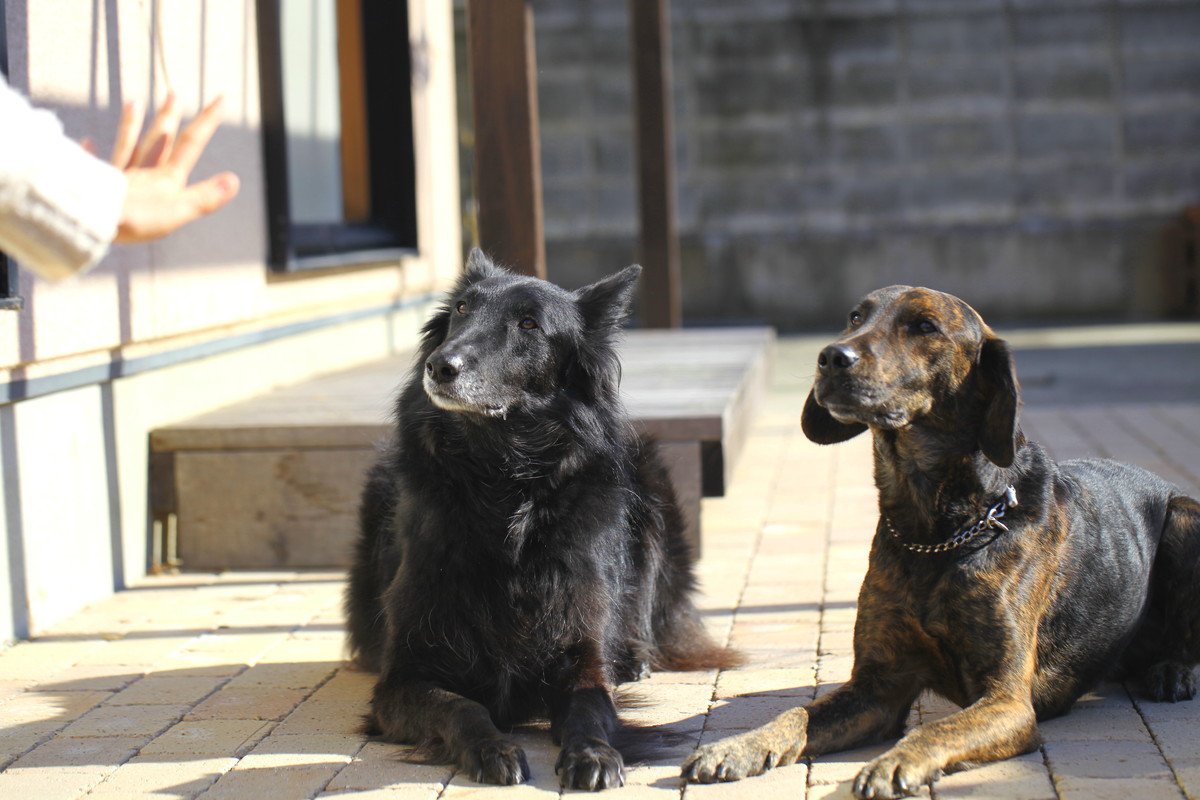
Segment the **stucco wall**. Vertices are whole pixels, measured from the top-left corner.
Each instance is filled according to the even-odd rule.
[[[154,429],[279,386],[409,348],[427,311],[429,295],[453,279],[461,265],[452,17],[450,0],[411,0],[410,34],[430,66],[413,90],[420,253],[379,267],[283,277],[270,276],[266,263],[265,197],[260,133],[255,4],[238,0],[156,3],[146,0],[5,0],[11,83],[41,105],[56,109],[72,136],[92,135],[106,153],[123,101],[161,102],[169,84],[188,117],[219,93],[226,97],[223,123],[194,174],[197,179],[230,168],[241,177],[241,193],[226,209],[155,244],[114,248],[94,272],[57,285],[20,275],[24,311],[0,311],[0,388],[17,401],[0,405],[0,640],[27,635],[144,574],[148,559],[148,435]]]

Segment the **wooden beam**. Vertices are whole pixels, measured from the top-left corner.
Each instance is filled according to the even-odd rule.
[[[642,281],[642,322],[649,328],[679,328],[682,323],[681,284],[676,219],[672,128],[670,23],[669,0],[630,0],[635,114],[640,223],[640,257],[644,269]]]
[[[369,159],[361,0],[336,0],[338,67],[341,135],[340,140],[342,175],[343,217],[346,222],[367,222],[371,216]]]
[[[546,277],[533,17],[531,0],[468,0],[468,28],[473,105],[475,152],[475,177],[480,247],[498,261],[520,273]]]

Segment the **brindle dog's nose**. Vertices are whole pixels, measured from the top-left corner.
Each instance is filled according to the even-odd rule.
[[[443,384],[453,382],[459,374],[463,364],[462,356],[454,355],[447,356],[442,354],[435,354],[426,362],[425,367],[427,373],[436,383]]]
[[[818,356],[818,369],[823,374],[847,370],[859,361],[860,357],[854,349],[847,344],[833,344],[826,347]]]

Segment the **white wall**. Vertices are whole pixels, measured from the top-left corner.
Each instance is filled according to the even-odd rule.
[[[230,168],[242,178],[241,195],[227,208],[157,244],[114,248],[94,271],[73,281],[52,285],[21,275],[24,311],[0,311],[0,385],[60,377],[90,369],[117,374],[122,364],[342,314],[359,319],[214,356],[0,406],[0,641],[35,632],[142,574],[148,559],[148,437],[151,430],[282,385],[410,347],[426,309],[370,316],[370,310],[407,302],[449,284],[461,266],[451,7],[449,0],[410,0],[410,36],[426,44],[431,66],[429,80],[413,89],[415,137],[420,255],[373,268],[279,278],[268,274],[254,3],[241,0],[154,3],[150,0],[7,0],[11,83],[60,114],[69,133],[94,136],[106,152],[124,99],[161,102],[169,83],[188,117],[219,93],[226,95],[223,123],[194,174],[197,179]],[[161,10],[162,60],[151,45],[153,9]]]

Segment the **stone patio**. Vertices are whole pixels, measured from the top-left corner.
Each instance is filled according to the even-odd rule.
[[[340,573],[239,573],[160,576],[86,610],[43,636],[0,653],[0,798],[302,798],[350,795],[384,798],[522,798],[558,794],[554,750],[545,731],[519,732],[535,775],[531,783],[515,788],[480,787],[447,767],[409,764],[396,759],[399,747],[365,741],[356,731],[373,679],[344,665]],[[868,438],[825,449],[809,444],[799,430],[799,416],[821,337],[781,340],[770,397],[754,426],[726,497],[703,500],[702,612],[713,633],[750,655],[748,667],[728,672],[657,674],[638,687],[648,703],[627,716],[688,734],[688,743],[658,761],[631,769],[622,798],[848,798],[850,778],[882,747],[832,755],[736,784],[680,787],[677,765],[697,741],[710,741],[752,727],[848,678],[855,602],[876,517]],[[1026,431],[1062,458],[1094,453],[1140,463],[1200,494],[1200,326],[1143,326],[1138,328],[1013,332],[1019,369],[1027,388]],[[937,798],[1200,798],[1200,701],[1171,705],[1142,702],[1119,684],[1106,684],[1083,700],[1071,715],[1041,726],[1047,744],[1034,754],[945,777],[935,788]],[[912,725],[953,711],[947,703],[924,697],[912,713]]]

